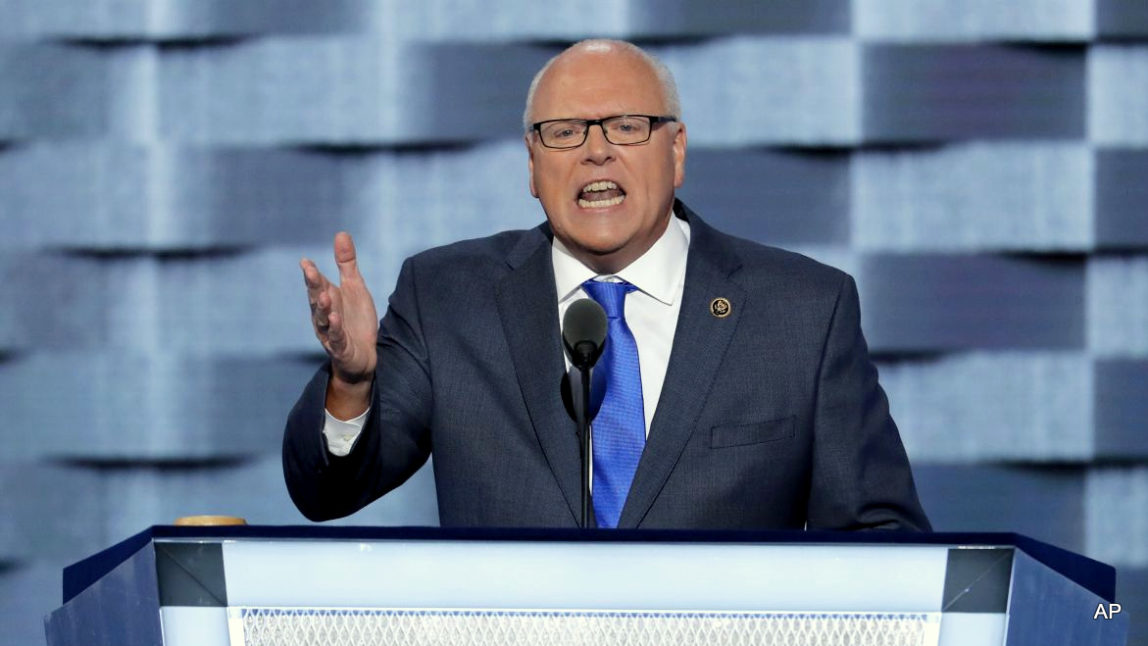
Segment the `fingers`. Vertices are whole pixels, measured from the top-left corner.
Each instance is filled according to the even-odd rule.
[[[307,296],[313,324],[317,332],[324,331],[327,324],[327,312],[324,308],[329,307],[330,301],[329,295],[324,301],[324,293],[330,286],[330,284],[310,259],[303,258],[299,263],[302,270],[307,291]]]
[[[318,330],[325,332],[329,329],[329,318],[332,311],[332,306],[333,300],[330,291],[322,291],[317,296],[312,306],[313,319]]]
[[[318,269],[313,261],[303,257],[300,263],[308,293],[308,299],[313,312],[318,295],[329,285],[329,282]]]
[[[347,348],[347,336],[343,325],[344,319],[341,307],[341,295],[337,288],[333,288],[320,294],[317,301],[312,319],[315,335],[332,360],[339,361]]]
[[[343,354],[347,344],[347,339],[343,325],[341,298],[339,292],[335,290],[327,318],[326,337],[326,345],[329,353],[334,359]]]
[[[345,232],[340,232],[336,234],[334,241],[334,254],[341,280],[349,278],[357,278],[359,274],[357,266],[357,261],[356,252],[353,240],[349,233]]]
[[[339,290],[326,279],[311,260],[304,258],[300,263],[308,293],[308,301],[312,317],[312,322],[316,335],[322,344],[327,348],[331,327],[331,316],[337,303]]]

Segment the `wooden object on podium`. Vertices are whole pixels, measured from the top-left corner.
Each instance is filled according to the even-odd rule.
[[[247,525],[246,520],[240,517],[221,515],[194,515],[177,518],[174,522],[175,526],[222,526]]]
[[[426,528],[196,526],[154,527],[64,570],[64,605],[45,619],[49,646],[148,644],[178,646],[482,644],[706,645],[739,644],[1028,645],[1057,643],[1098,646],[1125,644],[1128,616],[1097,617],[1097,608],[1114,609],[1115,571],[1109,566],[1016,534],[767,533],[445,530]]]

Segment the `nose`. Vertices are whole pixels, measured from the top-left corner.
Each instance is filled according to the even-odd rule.
[[[584,145],[586,161],[600,165],[612,159],[613,159],[613,145],[606,138],[603,124],[596,124],[589,127],[587,134],[587,139]]]

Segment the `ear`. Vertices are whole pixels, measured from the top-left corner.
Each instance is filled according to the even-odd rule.
[[[687,142],[686,125],[679,122],[672,146],[672,151],[674,162],[674,187],[679,188],[683,185],[685,177],[685,166]]]
[[[527,133],[524,137],[525,143],[528,153],[529,187],[531,194],[534,198],[538,198],[539,194],[536,186],[534,172],[534,149],[532,145],[532,139],[533,133]]]

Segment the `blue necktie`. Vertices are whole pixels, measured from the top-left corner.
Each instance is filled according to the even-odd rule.
[[[614,283],[590,280],[582,284],[585,291],[602,306],[608,316],[608,336],[603,353],[593,371],[592,382],[591,411],[598,411],[592,422],[593,458],[593,504],[598,527],[616,528],[645,444],[645,420],[638,354],[635,339],[624,319],[625,294],[637,288],[626,282]]]

